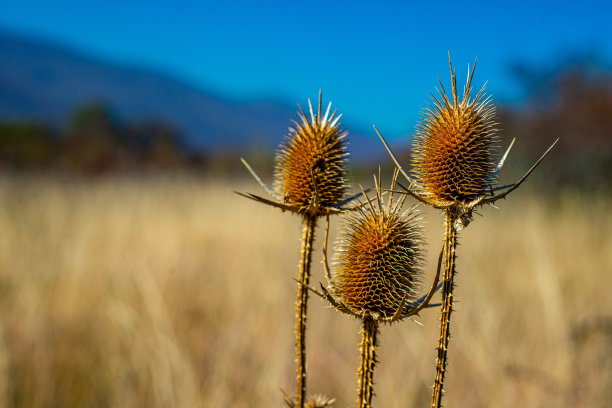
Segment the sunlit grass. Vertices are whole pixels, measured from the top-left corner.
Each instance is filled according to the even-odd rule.
[[[215,182],[194,178],[117,178],[94,180],[16,177],[0,177],[0,406],[13,407],[172,407],[265,407],[281,405],[280,388],[294,392],[293,313],[294,277],[299,243],[293,239],[301,228],[299,217],[281,216],[280,212],[241,199],[230,190],[257,191],[257,187],[237,182]],[[612,215],[606,198],[579,199],[569,195],[545,202],[518,193],[497,210],[487,207],[485,219],[476,218],[462,234],[452,352],[446,384],[448,406],[471,407],[605,406],[612,398],[612,300],[609,294],[609,275],[612,270]],[[378,407],[426,406],[429,402],[438,327],[436,308],[421,313],[422,327],[411,322],[384,328],[376,378]],[[309,390],[337,398],[339,408],[353,403],[359,322],[343,317],[313,297],[309,322]],[[432,275],[440,246],[441,214],[427,212],[428,276]],[[317,252],[315,259],[312,282],[325,281]]]

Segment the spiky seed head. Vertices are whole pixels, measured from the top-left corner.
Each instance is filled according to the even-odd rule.
[[[309,397],[307,401],[306,400],[305,408],[322,408],[331,407],[332,405],[335,401],[335,399],[330,399],[322,395],[316,395]]]
[[[356,313],[366,316],[392,318],[403,303],[406,309],[416,298],[422,275],[421,266],[423,259],[423,241],[415,210],[402,212],[400,208],[403,201],[393,204],[391,197],[386,205],[378,194],[374,202],[347,216],[336,240],[335,265],[332,281],[332,289],[335,295],[341,299],[344,304]]]
[[[489,97],[484,95],[484,85],[474,98],[470,99],[472,89],[471,84],[475,67],[470,71],[460,102],[457,93],[456,77],[449,59],[451,73],[452,101],[447,95],[441,83],[440,98],[434,96],[429,109],[426,109],[417,128],[413,149],[413,176],[417,189],[436,206],[464,205],[481,197],[494,180],[496,173],[496,158],[498,154],[498,141],[496,125],[494,119],[495,109]]]
[[[323,395],[318,394],[312,395],[308,397],[304,405],[305,408],[327,408],[332,407],[333,403],[335,402],[335,398],[328,398]],[[288,408],[295,408],[296,404],[295,400],[289,397],[283,392],[285,405]]]
[[[336,116],[335,110],[330,116],[331,101],[324,115],[321,115],[321,96],[319,96],[319,106],[318,113],[313,113],[312,106],[309,99],[310,118],[300,109],[297,120],[293,120],[287,136],[279,148],[275,157],[274,186],[275,193],[286,204],[295,208],[296,212],[313,216],[326,214],[330,208],[337,206],[343,198],[347,187],[347,168],[348,152],[345,140],[347,133],[340,125],[339,120],[341,115]]]

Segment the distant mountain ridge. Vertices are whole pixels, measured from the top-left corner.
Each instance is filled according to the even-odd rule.
[[[270,101],[260,101],[241,103],[225,100],[169,76],[151,70],[126,67],[83,55],[76,51],[45,41],[30,38],[0,30],[0,120],[28,118],[47,121],[58,124],[64,123],[77,106],[87,102],[104,102],[124,119],[158,119],[166,121],[178,128],[183,136],[183,142],[190,148],[212,153],[222,151],[247,151],[255,147],[264,149],[273,148],[287,132],[291,119],[295,118],[296,109],[287,104]],[[371,155],[374,137],[352,132],[349,137],[352,153],[357,156]]]

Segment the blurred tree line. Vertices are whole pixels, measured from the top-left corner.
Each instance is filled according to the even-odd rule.
[[[514,74],[525,87],[528,99],[517,107],[501,107],[499,116],[501,132],[506,142],[516,137],[516,142],[506,166],[515,178],[540,156],[554,140],[559,138],[559,142],[546,160],[533,175],[533,184],[540,188],[549,189],[569,188],[581,190],[612,190],[612,71],[594,55],[572,57],[563,63],[549,68],[539,68],[518,64],[513,67]]]
[[[75,111],[65,129],[55,127],[32,121],[10,122],[0,123],[0,166],[16,170],[33,169],[50,169],[93,174],[141,169],[178,168],[203,166],[206,157],[191,152],[182,146],[180,132],[170,124],[160,120],[126,123],[120,120],[109,107],[103,104],[85,104]]]

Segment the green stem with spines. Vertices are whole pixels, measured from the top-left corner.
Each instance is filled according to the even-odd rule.
[[[299,275],[298,288],[296,300],[296,317],[295,330],[296,338],[295,342],[296,348],[296,403],[295,408],[304,408],[306,392],[306,348],[305,339],[307,315],[308,289],[309,282],[314,238],[314,232],[316,224],[316,217],[305,215],[303,219],[303,231],[301,243],[301,257],[299,265]]]
[[[444,247],[444,272],[442,290],[442,299],[440,323],[440,334],[437,347],[436,372],[433,388],[431,408],[440,408],[442,400],[444,379],[447,365],[447,360],[448,346],[450,338],[450,320],[452,312],[453,300],[454,278],[456,274],[455,267],[455,253],[457,242],[457,229],[455,225],[458,217],[455,211],[451,208],[446,210],[446,217]]]
[[[359,379],[358,384],[358,404],[359,408],[371,408],[371,403],[374,393],[374,388],[373,375],[376,362],[376,357],[375,353],[377,348],[378,322],[368,315],[363,319],[362,330],[361,328],[362,339],[360,347],[361,357],[361,363],[358,372]]]

